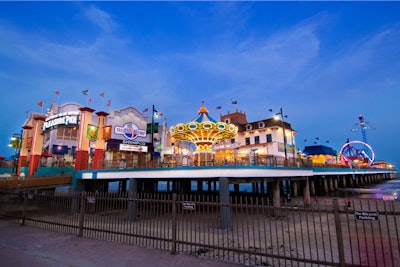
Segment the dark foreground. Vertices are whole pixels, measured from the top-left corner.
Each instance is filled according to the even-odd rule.
[[[67,234],[25,226],[10,222],[0,220],[0,266],[39,267],[83,266],[88,267],[93,266],[97,267],[106,266],[200,266],[216,266],[220,267],[229,266],[239,266],[241,265],[207,259],[186,255],[171,255],[169,252],[110,242],[86,238],[80,238],[74,235]]]

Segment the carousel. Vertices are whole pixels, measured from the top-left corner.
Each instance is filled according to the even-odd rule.
[[[171,137],[178,141],[193,143],[196,147],[194,152],[195,158],[194,157],[195,164],[199,166],[206,165],[212,165],[213,161],[213,156],[215,152],[213,149],[213,144],[233,138],[238,134],[238,128],[233,124],[229,124],[222,122],[217,122],[216,120],[209,116],[208,111],[203,102],[196,118],[187,123],[180,123],[170,128]]]

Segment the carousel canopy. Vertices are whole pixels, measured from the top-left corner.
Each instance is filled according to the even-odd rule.
[[[196,149],[195,153],[212,153],[212,143],[218,142],[233,138],[237,135],[238,129],[234,124],[228,124],[224,122],[218,122],[214,119],[208,115],[208,111],[205,107],[203,102],[198,114],[196,118],[190,122],[186,123],[180,123],[170,128],[171,136],[179,141],[186,141],[194,143],[196,145]]]

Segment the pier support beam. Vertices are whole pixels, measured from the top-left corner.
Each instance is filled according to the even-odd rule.
[[[304,204],[306,207],[310,206],[311,202],[310,192],[309,185],[309,179],[311,178],[307,177],[306,178],[304,182],[303,189],[303,194]]]
[[[129,180],[129,198],[127,212],[128,212],[127,217],[128,221],[135,221],[137,217],[137,204],[136,200],[132,200],[136,198],[138,191],[138,184],[137,179],[132,178],[130,179]]]
[[[324,187],[324,193],[328,193],[329,191],[327,178],[324,176],[320,177],[322,178]]]
[[[293,197],[297,197],[298,195],[298,181],[294,181],[292,182],[293,186]]]
[[[315,196],[316,195],[315,184],[315,178],[313,177],[314,178],[309,181],[310,185],[310,191],[311,195]]]
[[[279,210],[281,205],[280,192],[280,183],[279,179],[275,179],[272,183],[273,204],[273,206],[275,209],[273,210],[275,216],[279,216]]]
[[[345,190],[347,188],[347,184],[346,177],[344,174],[341,178],[342,178],[342,185]]]
[[[220,177],[219,180],[219,195],[221,207],[220,210],[220,227],[223,229],[227,229],[231,227],[231,212],[229,204],[230,204],[229,187],[229,179],[225,177]]]

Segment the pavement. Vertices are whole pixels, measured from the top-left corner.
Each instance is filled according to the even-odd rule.
[[[167,266],[193,266],[200,267],[205,266],[226,267],[230,266],[237,267],[242,265],[187,255],[178,254],[173,255],[168,251],[159,250],[118,243],[80,237],[74,235],[35,228],[28,226],[22,226],[14,222],[0,220],[0,266],[9,267],[23,267],[27,266],[32,267],[79,267],[126,266],[158,266],[162,267]]]

